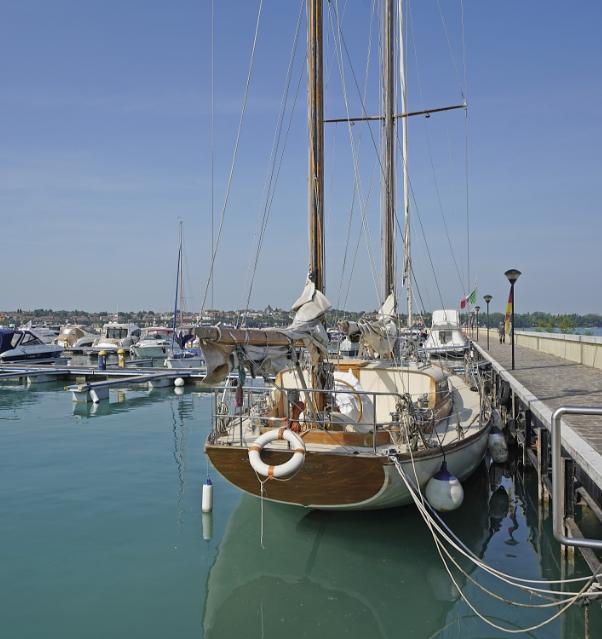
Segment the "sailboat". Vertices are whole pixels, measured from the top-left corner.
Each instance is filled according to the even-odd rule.
[[[463,378],[446,373],[442,368],[418,362],[402,361],[397,347],[394,251],[394,121],[401,118],[405,137],[406,110],[396,117],[393,112],[394,40],[393,34],[394,0],[383,1],[383,136],[384,300],[377,321],[363,327],[362,338],[372,355],[362,359],[329,359],[324,318],[331,306],[324,292],[324,128],[322,68],[322,0],[307,0],[308,29],[309,215],[310,264],[306,286],[292,307],[296,314],[290,328],[265,330],[206,327],[196,328],[207,366],[206,384],[218,385],[238,370],[239,388],[235,411],[228,411],[219,392],[215,394],[213,427],[204,448],[214,467],[230,482],[245,492],[273,501],[315,509],[340,510],[364,510],[394,507],[410,503],[412,499],[399,471],[400,467],[422,489],[436,474],[447,478],[449,472],[462,481],[472,474],[484,457],[492,412],[480,387],[475,393]],[[404,279],[408,295],[408,321],[412,323],[412,295],[410,281],[408,178],[404,172],[406,221]],[[244,387],[247,375],[276,378],[271,386],[261,389]]]
[[[177,324],[178,308],[182,301],[182,270],[183,262],[182,258],[183,250],[183,241],[182,222],[180,222],[179,229],[179,243],[177,264],[175,294],[174,308],[172,326],[166,344],[164,366],[168,368],[198,368],[203,366],[203,360],[199,353],[190,349],[186,349],[184,342],[186,337],[183,333],[184,328],[180,326],[180,342],[177,341]]]

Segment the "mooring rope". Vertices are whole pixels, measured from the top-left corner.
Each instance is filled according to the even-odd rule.
[[[443,531],[429,512],[426,501],[419,487],[413,454],[410,450],[412,466],[416,477],[416,485],[409,481],[398,459],[394,456],[390,457],[432,535],[438,553],[446,571],[460,596],[472,611],[483,621],[495,629],[511,634],[530,632],[546,625],[560,616],[571,606],[580,599],[594,597],[602,593],[587,592],[598,575],[598,571],[590,577],[554,581],[550,580],[527,580],[512,577],[494,569],[476,557],[472,551],[466,552],[448,536]],[[448,556],[461,573],[490,595],[509,604],[523,607],[542,608],[561,606],[558,611],[543,621],[526,628],[514,629],[502,626],[493,622],[480,612],[469,600],[454,577],[443,554]],[[508,599],[494,593],[479,584],[454,560],[437,535],[438,531],[442,539],[471,560],[479,567],[496,576],[512,586],[525,590],[532,594],[539,592],[544,592],[549,595],[554,594],[568,598],[564,601],[541,604],[527,604]],[[567,583],[575,581],[586,581],[581,590],[575,592],[554,591],[549,589],[529,588],[512,580],[525,582],[546,583]],[[436,518],[441,521],[440,517],[435,513]],[[506,579],[499,575],[505,575]]]

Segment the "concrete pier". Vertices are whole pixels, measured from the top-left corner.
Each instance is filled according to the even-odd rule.
[[[482,358],[492,366],[492,397],[505,416],[511,434],[522,449],[523,467],[534,467],[538,475],[538,497],[543,510],[549,508],[552,491],[551,464],[551,436],[552,414],[561,406],[602,407],[602,372],[599,368],[545,352],[539,349],[515,344],[515,369],[511,371],[511,344],[508,336],[505,344],[500,344],[497,335],[490,334],[490,346],[488,350],[486,331],[480,331],[479,341],[472,341]],[[561,438],[562,458],[559,470],[562,486],[562,521],[566,535],[573,538],[583,537],[575,518],[577,508],[587,508],[602,523],[602,416],[565,415],[561,421]],[[592,570],[598,570],[599,559],[591,549],[580,547],[580,552]],[[573,548],[563,546],[563,556],[569,563]]]
[[[563,405],[602,406],[602,370],[527,347],[515,345],[515,371],[511,370],[511,349],[509,337],[503,345],[491,335],[490,340],[490,351],[486,350],[486,338],[481,336],[477,344],[484,359],[491,361],[494,367],[528,405],[529,409],[545,424],[549,424],[552,412]],[[571,416],[563,418],[563,445],[602,490],[602,418],[594,417]]]

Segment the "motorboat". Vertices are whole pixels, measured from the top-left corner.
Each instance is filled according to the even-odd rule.
[[[164,361],[164,366],[167,368],[173,368],[177,369],[182,368],[205,368],[205,361],[201,353],[196,349],[181,349],[177,347],[168,351],[167,356]]]
[[[462,329],[458,311],[454,309],[435,310],[432,315],[432,323],[430,332],[424,344],[424,350],[428,355],[436,357],[463,357],[469,347],[469,341]]]
[[[84,325],[68,324],[61,328],[61,331],[53,342],[69,350],[77,350],[93,346],[94,340],[98,338],[98,334],[90,332]]]
[[[110,322],[102,326],[102,335],[96,338],[92,345],[92,351],[95,352],[105,351],[114,353],[121,349],[129,350],[132,345],[136,343],[140,339],[141,330],[139,326],[133,323],[126,323]]]
[[[60,326],[52,326],[45,323],[43,324],[35,325],[31,320],[18,328],[21,330],[29,330],[35,333],[38,338],[45,343],[52,343],[56,339],[59,334],[61,329]]]
[[[32,330],[26,329],[0,328],[0,362],[5,363],[25,362],[44,363],[48,363],[55,362],[63,353],[63,347],[58,345],[46,343]]]
[[[174,341],[174,347],[179,348],[178,344],[175,341],[173,328],[161,326],[155,326],[142,329],[140,337],[137,343],[131,346],[130,350],[137,358],[160,358],[165,356]]]

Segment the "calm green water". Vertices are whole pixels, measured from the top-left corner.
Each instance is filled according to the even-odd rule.
[[[264,516],[264,550],[260,545],[260,502],[241,495],[215,475],[215,506],[211,521],[203,521],[200,509],[201,486],[207,470],[202,444],[209,429],[210,398],[189,390],[177,396],[172,389],[116,392],[107,407],[75,406],[59,384],[32,389],[10,383],[0,387],[0,636],[9,638],[204,637],[222,639],[236,637],[294,638],[347,637],[504,637],[482,624],[459,598],[443,570],[424,525],[411,507],[388,512],[349,514],[313,513],[266,504]],[[466,505],[447,519],[454,530],[490,563],[521,576],[557,578],[559,551],[549,534],[549,521],[539,522],[532,507],[533,487],[484,468],[466,485]],[[509,626],[533,624],[546,616],[536,611],[511,608],[485,597],[463,577],[460,584],[473,601],[498,622]],[[584,610],[576,607],[568,616],[529,636],[538,637],[585,637]],[[600,607],[590,606],[589,637],[602,637]],[[491,489],[502,483],[510,498],[498,493],[490,500]],[[492,586],[491,579],[473,572],[480,582]],[[214,530],[210,542],[202,539],[209,526]]]

